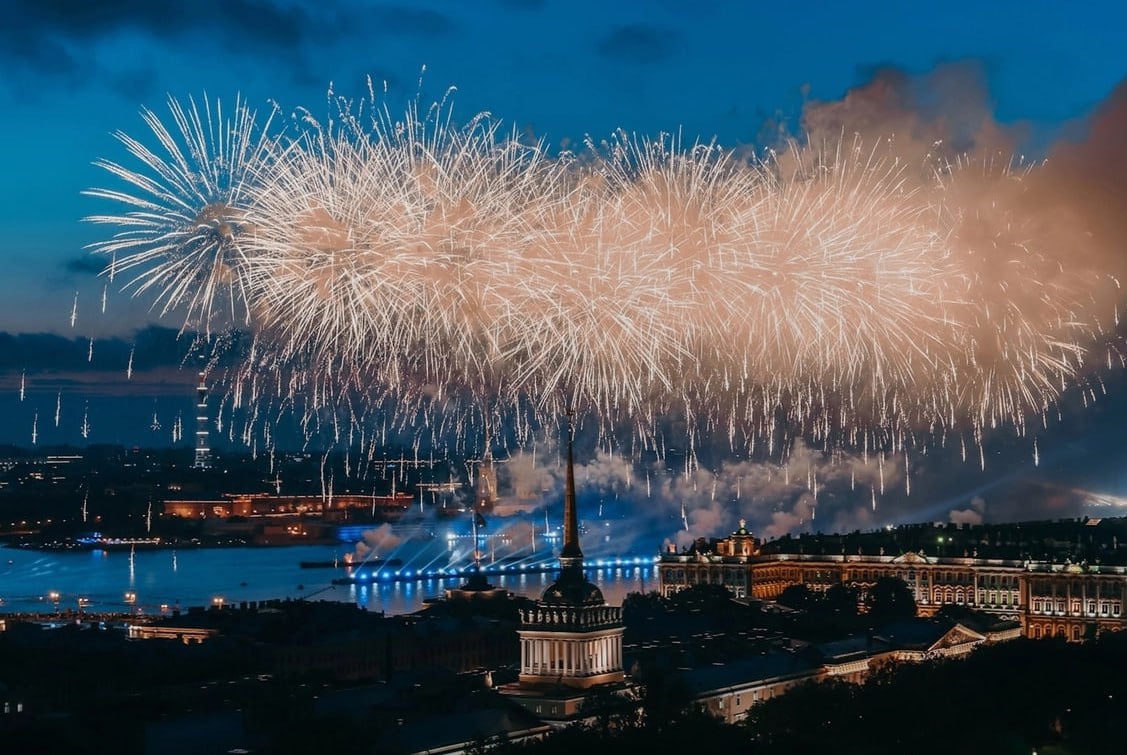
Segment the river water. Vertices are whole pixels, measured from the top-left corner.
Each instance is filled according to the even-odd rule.
[[[367,610],[395,615],[418,610],[426,599],[441,596],[444,589],[464,583],[464,577],[442,577],[333,586],[332,579],[346,575],[345,569],[299,567],[301,561],[330,561],[343,556],[347,548],[326,545],[264,548],[231,548],[171,550],[53,552],[0,547],[0,612],[48,611],[79,608],[80,601],[87,611],[115,612],[132,610],[152,614],[165,610],[212,604],[217,598],[228,604],[276,598],[304,598],[355,603]],[[657,589],[657,574],[650,557],[637,559],[640,565],[634,565],[630,557],[631,565],[597,566],[597,561],[589,560],[588,577],[601,588],[609,604],[619,605],[628,593]],[[490,582],[518,594],[538,598],[555,577],[554,572],[489,574]],[[406,559],[406,567],[417,561]]]

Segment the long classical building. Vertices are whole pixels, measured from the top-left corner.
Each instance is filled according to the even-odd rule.
[[[740,528],[728,537],[708,543],[699,542],[692,549],[662,553],[659,571],[660,593],[665,596],[697,584],[725,585],[737,596],[773,601],[790,585],[805,584],[818,593],[838,583],[858,588],[863,595],[882,576],[902,579],[913,592],[921,616],[931,616],[943,605],[960,605],[1020,623],[1025,637],[1036,638],[1059,636],[1076,642],[1103,631],[1117,631],[1127,626],[1127,567],[1047,561],[935,556],[909,551],[896,555],[767,553],[741,520]]]
[[[273,495],[265,493],[230,493],[217,500],[166,500],[163,505],[165,514],[187,519],[228,518],[233,516],[252,517],[293,514],[307,514],[331,517],[335,514],[354,511],[389,521],[397,520],[408,510],[413,500],[412,495],[400,493],[384,496],[353,494],[340,494],[327,498],[317,495]]]

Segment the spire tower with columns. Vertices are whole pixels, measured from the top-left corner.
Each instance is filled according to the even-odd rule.
[[[521,667],[519,682],[521,687],[561,685],[583,689],[602,684],[623,681],[621,607],[608,605],[598,587],[587,580],[583,567],[583,556],[579,541],[577,502],[574,473],[574,414],[568,410],[567,461],[564,504],[564,543],[560,553],[560,571],[556,582],[549,586],[535,607],[522,610],[518,634],[521,647]]]

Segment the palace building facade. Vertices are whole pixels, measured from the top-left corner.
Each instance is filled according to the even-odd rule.
[[[903,579],[914,595],[920,616],[931,616],[944,605],[959,605],[1019,623],[1026,638],[1061,637],[1076,642],[1104,631],[1117,631],[1127,626],[1127,567],[1063,562],[936,556],[910,551],[898,555],[765,553],[741,520],[740,528],[727,538],[679,552],[663,552],[659,566],[660,593],[665,596],[698,584],[724,585],[738,597],[775,601],[788,586],[803,584],[820,593],[839,583],[857,588],[862,596],[882,577]]]

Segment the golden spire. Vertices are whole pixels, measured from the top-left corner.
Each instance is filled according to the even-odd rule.
[[[574,427],[574,411],[568,407],[567,414],[567,428],[568,436],[566,476],[564,506],[564,542],[560,556],[561,570],[574,569],[582,570],[583,556],[579,543],[573,453]]]

